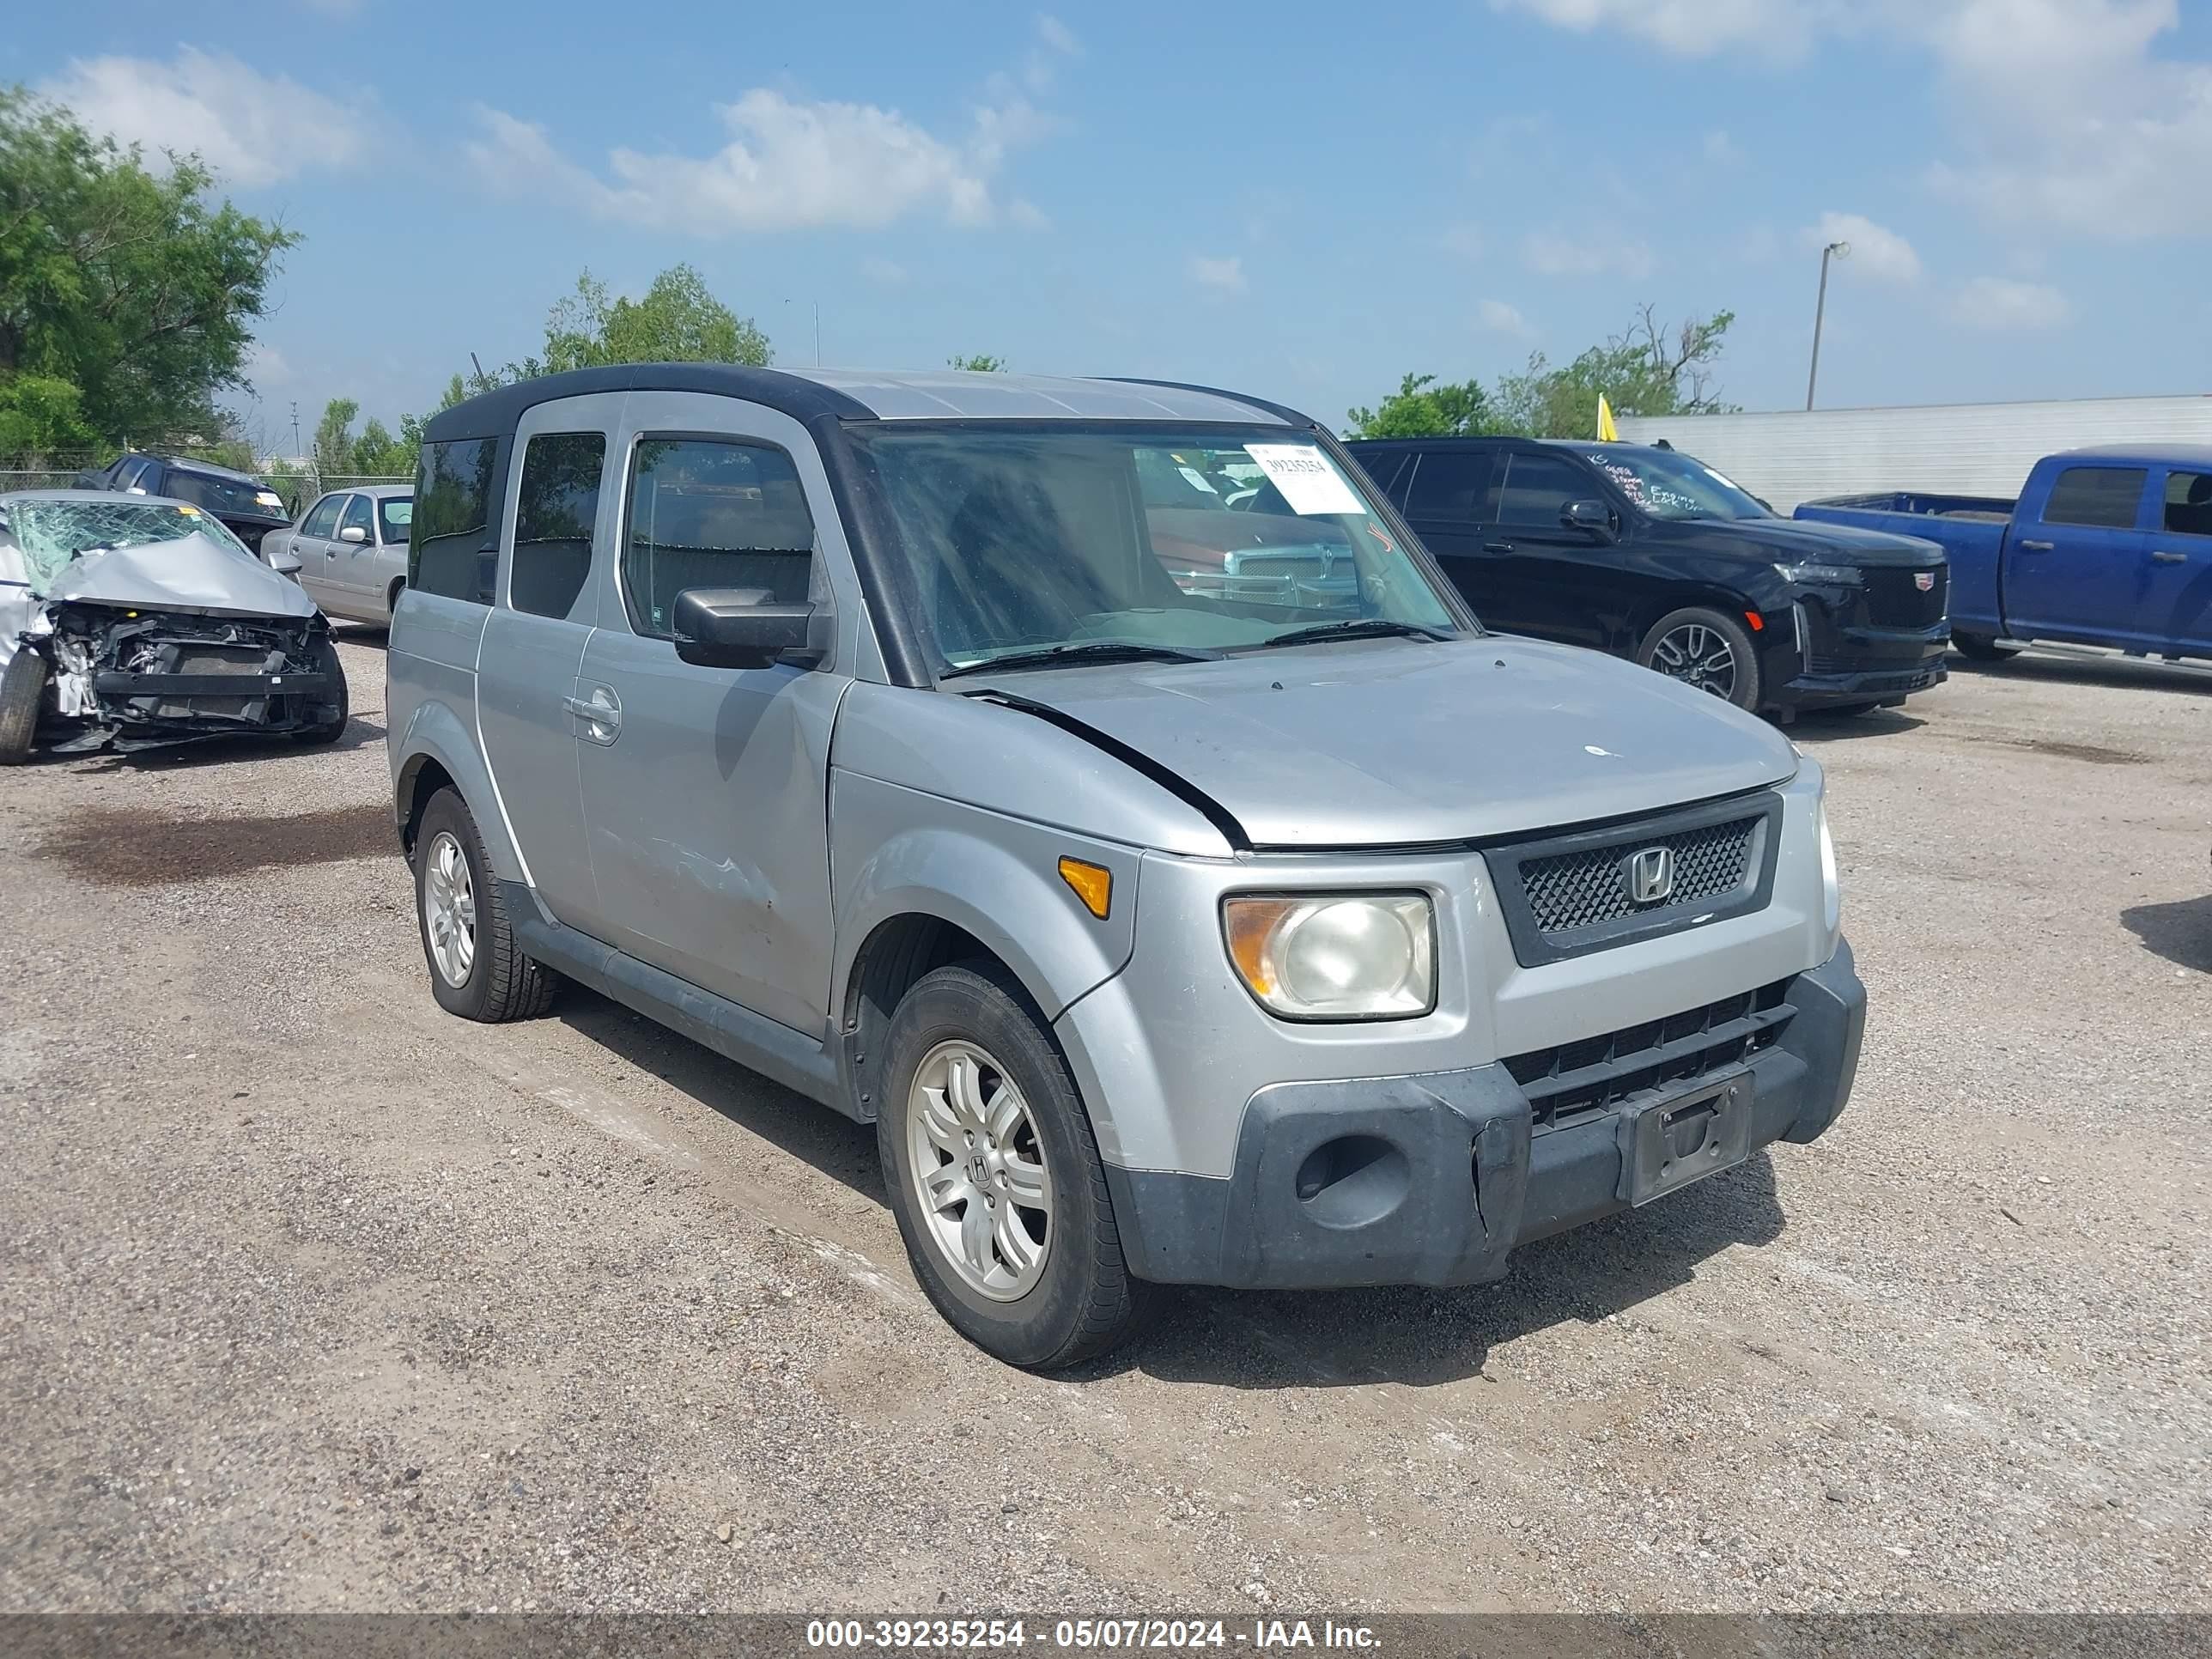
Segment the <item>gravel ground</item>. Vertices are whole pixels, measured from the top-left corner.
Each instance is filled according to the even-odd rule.
[[[386,832],[380,639],[347,635],[356,726],[335,749],[224,748],[37,763],[0,776],[0,1609],[2212,1609],[2212,1383],[2205,1279],[2212,1175],[2202,1132],[2212,1058],[2211,675],[2041,655],[1955,679],[1902,713],[1796,729],[1827,767],[1852,937],[1874,1008],[1856,1099],[1837,1129],[1628,1216],[1525,1249],[1504,1284],[1466,1291],[1177,1295],[1133,1352],[1066,1379],[1008,1371],[958,1341],[912,1285],[862,1131],[587,994],[535,1024],[486,1029],[444,1017],[428,995],[404,868]]]

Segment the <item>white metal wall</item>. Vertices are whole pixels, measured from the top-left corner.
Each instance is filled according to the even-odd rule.
[[[1661,437],[1723,472],[1786,515],[1802,500],[1894,489],[2004,497],[2015,496],[2033,463],[2048,453],[2098,444],[2185,442],[2212,445],[2212,396],[2178,396],[1984,404],[1852,409],[1668,417],[1622,417],[1618,423],[1623,440],[1647,443]]]

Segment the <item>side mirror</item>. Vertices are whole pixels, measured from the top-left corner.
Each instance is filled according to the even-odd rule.
[[[1592,500],[1570,501],[1560,511],[1560,522],[1564,527],[1587,532],[1598,540],[1607,541],[1613,539],[1615,533],[1613,511],[1601,501]]]
[[[692,588],[678,594],[673,609],[675,642],[679,659],[696,665],[738,669],[763,668],[783,663],[810,666],[827,653],[826,643],[816,643],[817,610],[813,605],[776,603],[769,590]]]
[[[368,531],[358,526],[344,526],[337,531],[337,540],[344,543],[356,544],[364,544],[368,539]]]

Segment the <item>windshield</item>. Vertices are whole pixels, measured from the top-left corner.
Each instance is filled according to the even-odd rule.
[[[404,545],[408,542],[412,514],[412,496],[396,496],[379,499],[377,509],[381,526],[380,538],[385,544]]]
[[[286,516],[281,498],[274,492],[256,483],[172,469],[164,492],[177,500],[186,501],[210,511],[238,516],[281,520]]]
[[[193,507],[160,503],[123,501],[16,501],[7,511],[9,528],[28,565],[33,587],[40,591],[77,555],[94,550],[176,542],[198,535],[247,560],[254,557],[222,523]]]
[[[1453,612],[1378,514],[1361,477],[1341,468],[1312,439],[1280,428],[1149,428],[1128,423],[949,428],[886,423],[850,430],[875,460],[925,618],[941,656],[940,672],[1057,647],[1104,643],[1196,653],[1255,648],[1317,624],[1361,622],[1456,632]]]
[[[1599,446],[1581,452],[1585,459],[1607,476],[1633,503],[1655,518],[1668,520],[1748,520],[1774,517],[1765,507],[1729,478],[1686,454],[1668,451]]]

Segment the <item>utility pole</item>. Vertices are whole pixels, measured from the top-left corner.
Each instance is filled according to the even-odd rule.
[[[1823,248],[1814,331],[1806,410],[1809,412],[1814,409],[1817,380],[1820,341],[1825,310],[1825,296],[1830,258],[1848,258],[1850,251],[1849,242],[1838,240],[1828,244]]]
[[[292,399],[290,403],[291,428],[294,441],[292,449],[293,455],[296,458],[302,454],[297,399]]]

